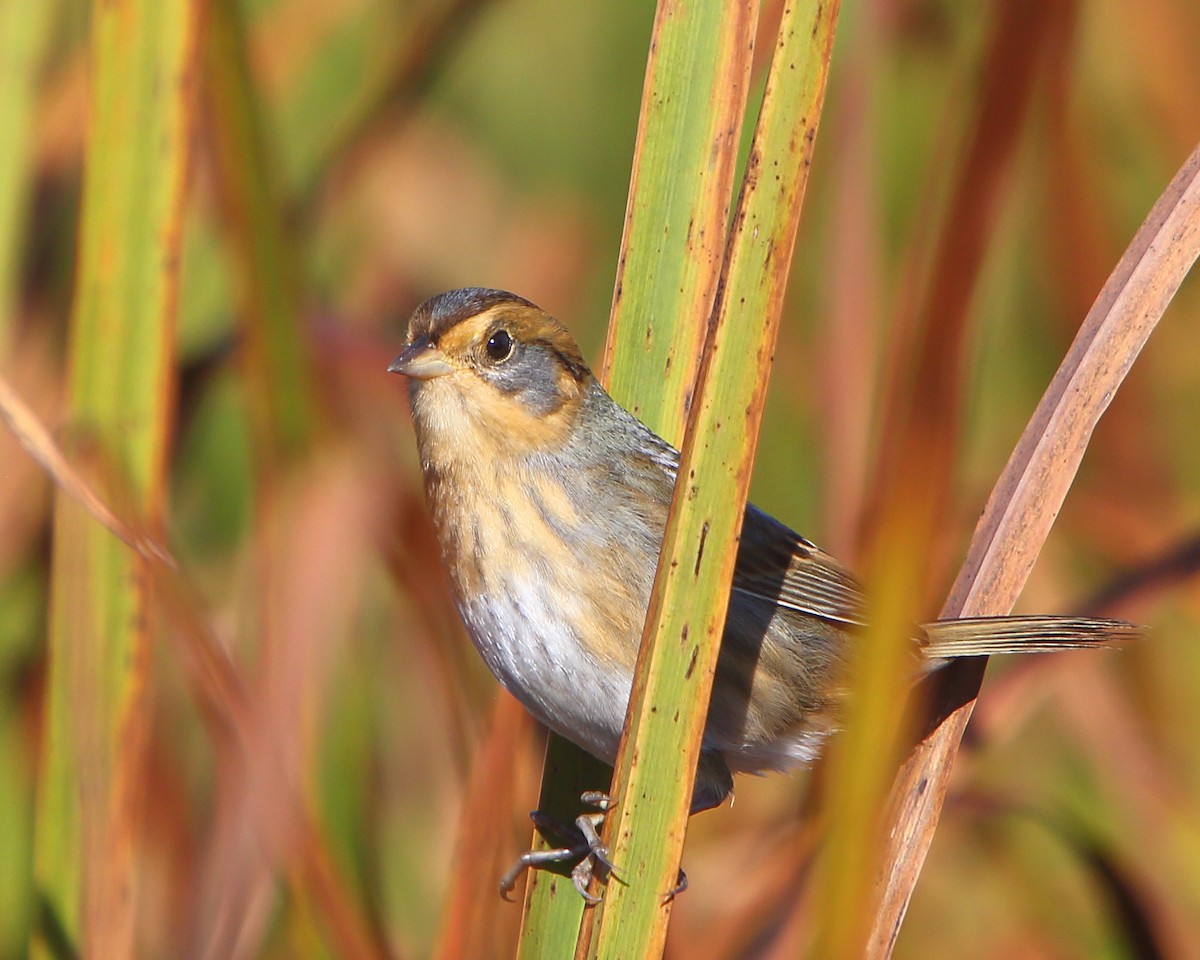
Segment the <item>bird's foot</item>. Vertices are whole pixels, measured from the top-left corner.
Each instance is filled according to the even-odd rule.
[[[607,813],[615,802],[605,794],[598,791],[587,791],[580,798],[584,804],[597,808],[597,812],[582,813],[570,826],[541,811],[532,811],[530,817],[539,833],[548,839],[563,845],[543,850],[531,850],[521,855],[500,880],[500,894],[506,900],[525,870],[578,860],[571,872],[573,886],[589,904],[595,905],[601,898],[590,893],[588,889],[592,878],[598,870],[601,878],[617,872],[609,857],[608,847],[601,840],[599,830]]]

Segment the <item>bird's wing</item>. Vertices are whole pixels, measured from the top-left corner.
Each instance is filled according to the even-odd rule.
[[[732,585],[734,590],[786,609],[840,623],[862,625],[862,594],[858,581],[834,559],[807,540],[753,506],[748,505]]]
[[[863,626],[863,598],[858,582],[836,560],[762,511],[748,505],[733,580],[733,590],[776,606],[836,623]],[[1051,652],[1065,649],[1115,646],[1145,634],[1143,627],[1120,620],[1051,616],[1008,616],[935,621],[921,625],[915,638],[924,656],[932,660],[985,655]]]

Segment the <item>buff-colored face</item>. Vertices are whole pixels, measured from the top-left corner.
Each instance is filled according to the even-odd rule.
[[[556,320],[521,299],[494,296],[441,305],[437,310],[418,311],[410,321],[406,348],[388,369],[409,376],[414,417],[421,442],[480,453],[501,454],[504,449],[537,447],[561,440],[569,427],[590,374],[572,338]]]

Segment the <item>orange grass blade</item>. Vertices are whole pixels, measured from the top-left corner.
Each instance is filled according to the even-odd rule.
[[[435,960],[480,960],[513,956],[521,919],[514,907],[497,896],[497,881],[512,864],[512,810],[523,798],[520,787],[533,788],[533,777],[521,776],[522,768],[531,769],[532,764],[518,762],[535,738],[544,739],[545,733],[519,703],[503,691],[495,698],[490,729],[480,745],[459,823],[450,879],[438,940],[432,954]]]
[[[997,482],[976,531],[964,565],[940,615],[949,617],[1003,614],[1009,610],[1021,590],[1078,469],[1093,429],[1200,251],[1200,147],[1188,159],[1149,214],[1101,292]],[[872,897],[879,906],[869,946],[869,957],[889,957],[940,814],[954,758],[982,678],[984,663],[963,663],[945,671],[943,718],[935,730],[916,747],[896,778],[888,811],[884,871]]]
[[[386,953],[346,894],[346,884],[337,878],[314,808],[311,780],[318,728],[314,723],[326,694],[337,640],[345,634],[371,540],[370,530],[381,508],[354,457],[331,449],[318,466],[299,472],[272,498],[272,510],[260,531],[265,566],[272,571],[271,591],[265,598],[263,648],[253,681],[245,686],[233,750],[221,752],[220,784],[199,887],[193,899],[189,938],[180,955],[222,958],[258,948],[268,929],[276,876],[283,866],[299,870],[300,892],[312,894],[337,956],[372,958]]]
[[[890,357],[894,375],[880,453],[871,490],[873,514],[861,566],[869,589],[869,614],[848,679],[849,696],[840,733],[827,750],[827,788],[821,800],[828,819],[828,834],[820,855],[814,883],[816,935],[810,955],[823,958],[858,958],[873,921],[869,893],[878,869],[880,810],[911,733],[901,729],[910,690],[909,624],[921,619],[934,546],[950,512],[972,299],[1003,202],[1037,76],[1059,8],[1026,1],[1002,5],[992,31],[984,70],[985,82],[974,130],[950,195],[922,301],[900,316]],[[910,283],[915,274],[916,257],[910,259]]]
[[[164,611],[169,635],[176,642],[196,701],[209,726],[210,736],[220,756],[240,755],[261,735],[255,726],[254,695],[248,690],[222,643],[212,634],[208,619],[167,548],[148,534],[135,530],[135,520],[112,509],[81,474],[68,464],[44,427],[0,377],[0,414],[13,428],[24,448],[46,469],[61,494],[72,497],[112,534],[143,555],[154,595]],[[348,884],[339,876],[325,841],[307,812],[292,793],[275,797],[297,817],[294,858],[301,881],[322,913],[324,925],[342,957],[370,957],[382,954],[364,918],[345,894]],[[344,491],[364,489],[363,483],[347,484],[338,474],[326,476],[314,492],[333,489],[336,495],[305,510],[309,523],[332,516],[335,525],[345,525]],[[274,749],[260,750],[260,766],[268,783],[283,784],[285,772]],[[341,539],[341,543],[368,544],[364,517],[379,513],[377,503],[372,509],[358,511],[360,536]],[[349,593],[348,583],[340,582],[324,591],[336,597]],[[305,527],[297,536],[302,543],[317,540]],[[313,619],[309,609],[296,616],[304,624]],[[305,597],[315,596],[314,590],[302,590]],[[346,563],[334,564],[345,575]],[[317,635],[330,633],[317,627]]]
[[[45,427],[21,397],[6,377],[0,374],[0,416],[19,444],[51,478],[60,493],[78,502],[92,518],[105,527],[130,548],[147,557],[154,556],[173,563],[163,548],[144,531],[135,529],[115,514],[94,488],[65,458]]]
[[[974,128],[949,198],[945,221],[939,228],[930,273],[919,303],[900,311],[895,339],[887,351],[892,366],[885,422],[880,436],[881,448],[869,488],[880,502],[896,485],[891,478],[920,469],[921,475],[912,485],[926,488],[936,524],[951,510],[955,451],[971,314],[970,307],[1008,188],[1038,74],[1064,6],[1020,0],[998,4],[983,71],[984,82]],[[910,288],[925,268],[912,256],[906,266]]]
[[[589,953],[600,958],[660,956],[664,947],[671,906],[664,895],[676,885],[696,766],[720,640],[771,362],[826,84],[839,4],[794,4],[784,10],[723,269],[720,289],[682,450],[679,474],[646,625],[613,791],[618,803],[604,830],[621,876],[606,885]]]
[[[129,513],[113,509],[85,476],[68,461],[47,430],[7,380],[0,375],[0,414],[23,448],[48,473],[60,495],[75,501],[95,520],[147,561],[144,569],[158,604],[165,610],[170,636],[180,643],[181,658],[192,685],[193,693],[210,726],[213,741],[222,757],[243,753],[247,744],[262,740],[250,704],[256,700],[244,685],[222,644],[213,636],[188,584],[184,581],[169,550]],[[339,876],[325,841],[306,809],[299,807],[294,789],[291,795],[276,792],[276,801],[296,815],[294,847],[288,853],[300,884],[320,911],[323,925],[339,956],[377,957],[383,953],[356,904],[347,898],[345,880]],[[338,539],[342,543],[367,544],[365,516],[378,514],[378,504],[367,510],[343,505],[346,491],[366,489],[364,483],[346,483],[343,471],[324,476],[313,492],[332,491],[335,495],[305,510],[310,527],[301,526],[296,536],[301,544],[329,539],[311,531],[311,522],[321,519],[345,526],[347,510],[360,517],[358,536]],[[259,751],[260,767],[267,781],[280,786],[285,780],[275,749]],[[334,583],[323,593],[345,598],[352,595],[346,582]],[[310,608],[296,617],[301,623],[315,622],[318,636],[334,633],[320,627]],[[307,603],[319,595],[317,590],[299,589]],[[333,562],[332,567],[344,573],[356,566]],[[59,929],[48,940],[66,933]],[[301,551],[284,550],[291,557]],[[287,631],[293,638],[299,631]]]
[[[153,528],[161,517],[173,383],[171,377],[182,212],[190,138],[193,63],[199,5],[181,0],[106,0],[93,4],[91,105],[76,286],[71,329],[67,416],[75,447],[90,443],[122,487],[105,492],[109,501],[130,502],[140,523]],[[143,753],[146,735],[149,604],[145,564],[65,495],[58,495],[55,520],[47,717],[37,806],[34,872],[44,905],[42,925],[33,933],[32,954],[42,958],[63,941],[86,956],[129,956],[133,953]]]
[[[806,359],[819,383],[819,423],[824,495],[821,542],[825,550],[847,562],[853,559],[855,533],[865,497],[880,358],[885,344],[879,332],[883,289],[881,219],[878,203],[879,186],[876,171],[879,141],[875,90],[882,51],[882,15],[877,5],[865,4],[844,12],[843,36],[848,39],[840,56],[841,85],[826,110],[835,142],[826,146],[838,160],[831,174],[831,223],[826,266],[831,278],[821,312],[825,317],[814,356]]]

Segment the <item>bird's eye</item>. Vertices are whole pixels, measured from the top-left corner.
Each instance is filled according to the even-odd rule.
[[[486,345],[486,353],[493,362],[499,363],[508,359],[513,354],[514,343],[510,334],[504,328],[494,332],[489,338]]]

